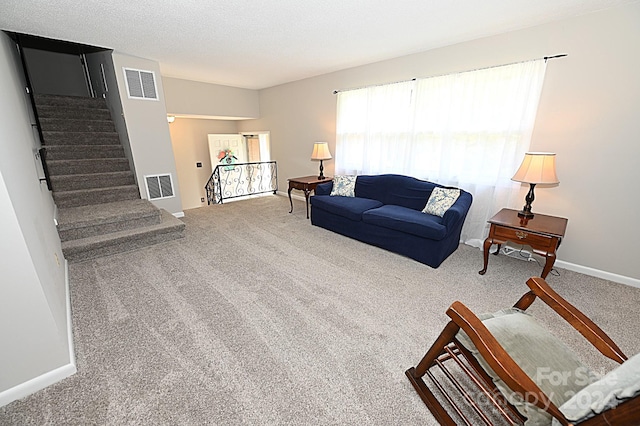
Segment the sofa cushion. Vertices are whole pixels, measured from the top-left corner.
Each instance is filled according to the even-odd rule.
[[[310,198],[312,206],[343,217],[356,221],[361,221],[363,212],[382,206],[380,201],[365,198],[345,197],[339,197],[328,195],[316,195]]]
[[[332,190],[330,194],[332,196],[355,197],[355,188],[356,180],[357,176],[353,175],[344,175],[340,176],[335,176],[333,179],[333,183]]]
[[[433,215],[425,214],[420,211],[394,205],[386,205],[369,210],[363,213],[362,220],[367,223],[434,240],[442,240],[446,235],[447,231],[446,227],[442,224],[442,218]]]
[[[383,175],[359,175],[356,182],[355,193],[356,197],[361,197],[379,200],[385,205],[395,205],[405,207],[419,211],[423,209],[433,189],[440,186],[434,183],[407,176],[391,174],[385,174]]]
[[[443,217],[447,210],[453,205],[460,195],[460,190],[456,188],[445,188],[436,187],[433,190],[422,212],[425,213]]]

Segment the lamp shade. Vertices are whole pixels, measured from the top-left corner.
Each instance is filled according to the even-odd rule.
[[[553,153],[536,152],[526,153],[522,163],[512,179],[514,181],[532,184],[555,184],[559,183],[556,173],[555,159],[557,154]]]
[[[313,150],[311,160],[327,160],[332,158],[327,142],[315,142]]]

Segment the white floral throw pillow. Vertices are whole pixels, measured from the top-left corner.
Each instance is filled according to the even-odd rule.
[[[355,197],[355,185],[357,176],[353,175],[345,175],[341,176],[335,176],[333,179],[333,186],[330,196]]]
[[[435,187],[432,192],[422,212],[438,216],[443,217],[446,212],[456,201],[460,194],[460,189]]]

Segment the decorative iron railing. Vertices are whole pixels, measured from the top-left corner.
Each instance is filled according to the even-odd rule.
[[[234,164],[221,164],[217,165],[205,186],[208,204],[214,204],[223,203],[223,200],[245,196],[269,192],[277,193],[277,165],[275,161],[267,162],[238,163]]]

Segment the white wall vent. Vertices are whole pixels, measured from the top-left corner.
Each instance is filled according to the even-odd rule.
[[[158,100],[157,89],[154,72],[127,68],[123,68],[124,72],[128,96],[130,98],[137,99]]]
[[[164,174],[160,175],[145,175],[145,179],[147,191],[148,199],[150,200],[154,200],[166,198],[170,198],[174,196],[173,184],[171,174]]]

